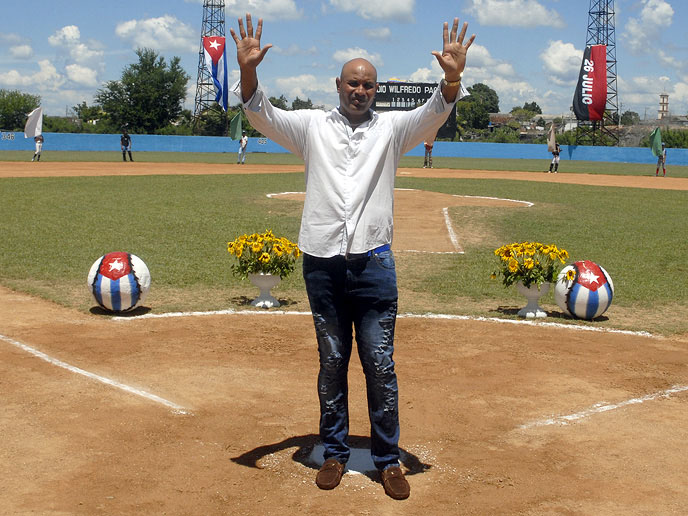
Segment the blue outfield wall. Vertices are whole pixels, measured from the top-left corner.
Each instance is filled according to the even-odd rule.
[[[523,144],[460,142],[449,142],[437,141],[433,150],[433,157],[449,157],[551,160],[551,155],[544,144]],[[238,151],[238,142],[225,137],[142,135],[132,134],[132,151],[233,153]],[[621,147],[566,146],[562,147],[561,160],[639,163],[657,163],[649,148]],[[47,155],[51,150],[70,151],[120,151],[119,134],[44,133],[45,140],[44,151]],[[0,142],[0,150],[20,150],[33,151],[35,147],[32,139],[24,138],[24,134],[20,132],[15,133],[3,132]],[[249,138],[248,152],[283,153],[289,152],[271,140],[264,138]],[[668,164],[673,165],[688,165],[688,149],[668,149]],[[410,151],[407,156],[424,156],[424,146],[420,145]]]

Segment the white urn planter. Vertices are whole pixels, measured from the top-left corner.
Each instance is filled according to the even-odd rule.
[[[270,290],[279,284],[281,280],[280,275],[275,275],[262,273],[248,274],[249,279],[260,291],[259,296],[250,303],[253,306],[264,308],[278,307],[280,304],[278,300],[270,294]]]
[[[527,305],[518,312],[518,315],[525,318],[543,318],[547,317],[547,313],[538,304],[540,298],[548,293],[550,287],[550,283],[544,283],[539,286],[539,289],[537,285],[532,285],[526,288],[520,280],[516,285],[518,292],[527,299]]]

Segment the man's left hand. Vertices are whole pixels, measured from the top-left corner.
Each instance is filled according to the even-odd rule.
[[[445,74],[445,80],[450,81],[458,81],[465,67],[466,61],[466,55],[476,36],[474,33],[465,44],[463,43],[467,31],[468,23],[464,22],[460,33],[458,30],[459,19],[454,17],[451,33],[449,33],[447,21],[443,25],[443,49],[442,53],[435,51],[431,52],[437,59]]]

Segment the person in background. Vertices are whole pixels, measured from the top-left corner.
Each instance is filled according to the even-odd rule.
[[[434,136],[424,141],[425,153],[424,164],[423,168],[433,168],[432,161],[432,153],[434,142],[435,137]]]
[[[662,167],[663,175],[664,178],[666,174],[666,165],[667,153],[664,141],[662,143],[662,151],[658,157],[656,172],[656,177],[658,177],[659,171]]]
[[[240,140],[240,144],[238,152],[237,164],[242,163],[240,164],[245,164],[246,153],[248,138],[245,131],[243,131],[242,136]]]
[[[557,173],[560,159],[560,153],[561,149],[559,143],[555,143],[555,148],[552,152],[553,158],[550,165],[549,170],[550,174],[552,172]]]
[[[130,161],[134,162],[133,161],[132,152],[131,154],[132,141],[131,137],[128,133],[127,129],[125,128],[122,135],[120,140],[123,159],[123,161],[127,162],[126,155],[128,153]]]
[[[35,145],[35,152],[33,156],[31,161],[40,161],[44,139],[43,134],[39,134],[34,137]]]

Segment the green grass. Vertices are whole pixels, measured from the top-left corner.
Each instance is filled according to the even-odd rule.
[[[433,295],[453,296],[459,284],[461,295],[475,299],[500,297],[501,283],[497,281],[491,284],[474,279],[488,277],[496,264],[493,249],[503,244],[517,241],[532,240],[556,244],[570,253],[572,260],[588,259],[603,265],[613,278],[617,290],[614,302],[621,306],[640,309],[655,305],[669,306],[673,303],[688,306],[688,265],[685,258],[688,254],[688,192],[639,189],[588,187],[559,184],[530,184],[520,181],[434,180],[403,178],[398,181],[398,186],[462,195],[482,195],[525,200],[535,203],[532,208],[492,208],[456,207],[449,210],[460,238],[462,228],[478,223],[484,235],[484,244],[467,249],[464,255],[447,263],[443,270],[436,272],[430,283]],[[446,282],[447,274],[457,283]]]
[[[86,312],[93,304],[85,284],[90,264],[107,252],[124,249],[141,257],[151,269],[153,284],[148,303],[156,312],[244,307],[255,288],[231,276],[226,243],[240,234],[268,229],[296,241],[302,208],[299,202],[265,198],[267,193],[304,190],[302,173],[249,175],[81,177],[65,178],[0,178],[0,284],[35,294]],[[550,241],[569,251],[573,260],[590,259],[603,265],[612,276],[617,290],[609,318],[591,324],[669,334],[688,332],[688,264],[688,191],[612,188],[506,180],[397,178],[397,186],[452,194],[492,196],[526,200],[536,204],[530,208],[453,207],[449,211],[460,240],[463,230],[480,235],[478,242],[467,246],[464,255],[433,255],[397,254],[402,311],[449,313],[509,317],[523,300],[489,276],[497,263],[492,250],[505,243],[522,240]],[[296,273],[283,282],[274,293],[291,309],[309,309],[298,264]],[[556,311],[551,292],[544,300],[546,308]]]

